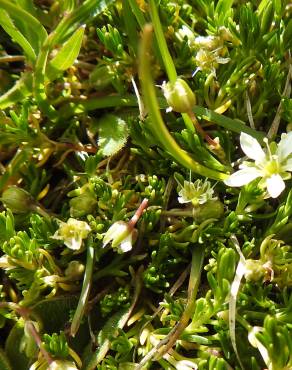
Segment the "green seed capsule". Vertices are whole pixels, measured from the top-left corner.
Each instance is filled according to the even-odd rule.
[[[27,213],[33,210],[35,204],[34,200],[30,194],[31,193],[29,193],[23,189],[16,186],[11,186],[4,191],[1,199],[6,208],[8,208],[14,213]]]
[[[196,99],[195,95],[191,89],[185,81],[179,78],[174,82],[163,83],[162,88],[165,97],[169,106],[168,110],[172,110],[176,112],[182,113],[186,113],[191,111],[193,107],[196,103]]]

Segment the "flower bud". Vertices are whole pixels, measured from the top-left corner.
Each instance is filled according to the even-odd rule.
[[[76,217],[78,218],[88,214],[92,213],[97,203],[97,201],[93,195],[88,192],[86,192],[74,198],[73,198],[69,201],[70,205],[70,216],[72,217]]]
[[[132,246],[136,240],[137,236],[137,230],[129,226],[127,222],[121,221],[117,221],[109,228],[104,237],[103,242],[103,247],[110,243],[111,243],[113,248],[117,248],[118,253],[124,253],[132,249]]]
[[[163,82],[162,87],[163,93],[167,102],[169,106],[168,110],[172,110],[176,112],[183,113],[187,113],[191,111],[193,107],[196,103],[196,99],[195,95],[191,89],[183,79],[179,78],[174,82],[167,82],[169,83]]]
[[[73,280],[77,280],[81,278],[84,272],[85,268],[85,267],[81,262],[74,260],[73,260],[69,262],[68,266],[65,271],[65,276],[68,277]]]
[[[14,213],[27,213],[33,210],[34,210],[35,202],[31,195],[26,191],[23,189],[16,186],[11,186],[4,191],[1,199],[6,208],[8,208]]]
[[[195,220],[196,221],[200,223],[208,219],[212,218],[217,219],[221,218],[224,212],[224,207],[220,200],[216,200],[212,201],[212,200],[200,205],[194,207],[193,212],[193,216]]]

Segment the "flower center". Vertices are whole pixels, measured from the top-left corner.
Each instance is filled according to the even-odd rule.
[[[267,162],[267,163],[264,167],[264,169],[263,169],[266,176],[270,176],[274,174],[278,174],[279,172],[279,164],[277,160],[275,159],[271,159],[271,160]]]

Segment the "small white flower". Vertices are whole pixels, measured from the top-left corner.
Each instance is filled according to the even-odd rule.
[[[62,240],[67,247],[73,250],[79,250],[82,244],[82,240],[86,238],[91,230],[90,226],[86,222],[77,220],[73,218],[69,218],[67,222],[62,222],[59,228],[53,236],[54,239]]]
[[[195,57],[195,61],[197,65],[198,66],[193,74],[194,76],[199,70],[213,73],[216,77],[216,70],[219,66],[219,64],[227,64],[230,60],[230,58],[226,57],[222,57],[220,54],[220,50],[223,48],[217,48],[219,49],[211,50],[211,51],[207,49],[200,49],[197,53]]]
[[[111,243],[113,248],[117,248],[118,253],[123,253],[127,252],[132,249],[132,245],[133,245],[137,237],[137,230],[129,226],[127,222],[121,221],[117,221],[109,228],[104,237],[103,242],[103,247],[110,243]]]
[[[231,175],[228,179],[224,181],[227,186],[239,187],[247,184],[257,178],[261,177],[261,180],[258,185],[266,189],[270,197],[275,198],[279,196],[285,187],[284,180],[291,179],[292,163],[292,131],[287,134],[282,134],[281,139],[278,145],[268,145],[266,140],[267,147],[266,151],[263,150],[257,140],[245,133],[241,133],[240,138],[240,144],[243,151],[250,159],[254,160],[254,162],[246,161],[239,166],[240,170]]]
[[[217,198],[213,196],[214,192],[213,188],[208,180],[203,181],[199,179],[194,182],[194,183],[190,181],[184,181],[183,187],[182,188],[179,192],[178,202],[182,204],[191,202],[194,206],[201,204],[203,204],[210,200],[216,200]]]

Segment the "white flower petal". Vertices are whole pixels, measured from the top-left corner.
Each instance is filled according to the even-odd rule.
[[[257,140],[251,136],[243,132],[242,132],[240,136],[240,144],[243,151],[248,157],[256,161],[260,161],[264,160],[266,155],[265,154],[263,150]]]
[[[281,139],[278,145],[277,153],[281,162],[282,161],[289,156],[292,152],[292,133],[291,131],[287,134],[282,134]]]
[[[279,174],[275,174],[270,177],[266,179],[266,183],[268,192],[271,197],[274,198],[278,197],[284,189],[285,188],[285,184],[282,178]]]
[[[113,224],[110,227],[106,233],[103,239],[103,248],[113,240],[117,238],[123,233],[127,231],[127,224],[123,221],[118,221]]]
[[[70,249],[75,250],[79,250],[81,248],[82,240],[81,238],[76,235],[76,237],[68,238],[64,240],[64,244]]]
[[[178,197],[178,202],[181,204],[183,204],[191,202],[191,199],[186,199],[183,197]]]
[[[129,235],[129,236],[122,241],[119,247],[119,252],[122,253],[128,252],[128,251],[132,249],[132,234]]]
[[[292,158],[289,158],[283,166],[281,166],[281,170],[286,171],[292,172]]]
[[[228,178],[223,182],[227,185],[234,187],[238,187],[247,184],[256,178],[261,176],[260,172],[254,168],[245,168],[234,173]]]

